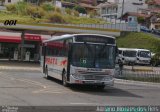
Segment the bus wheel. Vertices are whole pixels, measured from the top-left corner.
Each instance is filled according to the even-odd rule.
[[[66,73],[67,72],[63,71],[62,76],[62,80],[63,86],[67,87],[68,85],[67,80]]]
[[[48,72],[48,67],[46,65],[45,70],[45,78],[48,79],[49,79]]]

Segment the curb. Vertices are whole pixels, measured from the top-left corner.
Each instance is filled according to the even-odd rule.
[[[159,87],[160,89],[160,83],[144,82],[138,81],[129,80],[119,79],[114,78],[116,79],[113,81],[117,84],[124,84],[135,85],[139,86],[137,85],[142,86],[146,86]]]

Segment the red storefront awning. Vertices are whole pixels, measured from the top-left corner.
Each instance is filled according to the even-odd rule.
[[[15,43],[21,43],[21,37],[19,36],[6,36],[0,35],[0,42],[4,42]],[[42,40],[41,41],[41,36],[37,35],[26,34],[25,36],[25,40],[30,41],[34,41],[41,42]]]
[[[0,36],[0,42],[4,42],[15,43],[21,43],[21,38],[17,36]]]

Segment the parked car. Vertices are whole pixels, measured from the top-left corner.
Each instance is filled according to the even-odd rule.
[[[141,31],[146,32],[151,32],[151,30],[145,26],[141,26],[140,29]]]
[[[153,33],[157,35],[160,35],[160,30],[158,29],[153,29],[152,32]]]
[[[154,66],[156,66],[160,65],[160,53],[156,53],[152,58],[151,60],[151,64]]]

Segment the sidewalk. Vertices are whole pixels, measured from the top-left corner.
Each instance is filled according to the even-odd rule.
[[[26,62],[22,61],[24,62],[20,61],[12,61],[4,60],[0,60],[0,70],[22,70],[26,71],[24,70],[29,71],[34,71],[32,70],[40,71],[40,64],[36,62]]]
[[[138,81],[129,80],[119,79],[117,79],[115,77],[115,83],[118,84],[125,84],[129,85],[127,84],[133,85],[142,86],[146,86],[159,87],[160,89],[160,83],[144,82]]]

